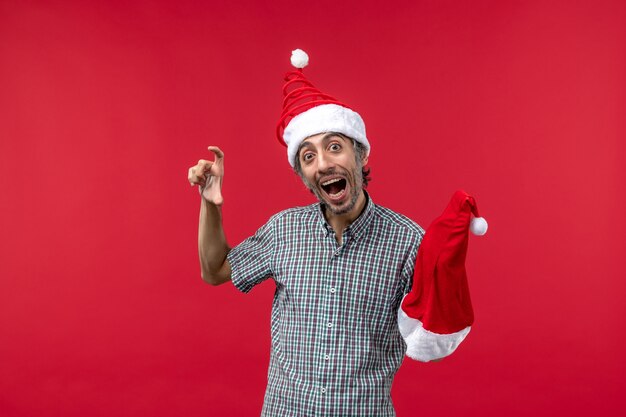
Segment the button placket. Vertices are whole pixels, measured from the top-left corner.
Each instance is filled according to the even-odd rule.
[[[339,246],[335,238],[334,234],[328,235],[327,243],[329,246],[331,256],[329,257],[326,271],[324,271],[324,298],[325,302],[324,315],[321,317],[325,332],[324,342],[321,347],[318,358],[319,362],[320,376],[318,388],[321,395],[327,394],[329,388],[328,384],[331,383],[332,377],[333,362],[331,360],[332,349],[336,342],[337,331],[336,327],[337,323],[334,314],[336,314],[336,301],[337,287],[336,277],[344,245]]]

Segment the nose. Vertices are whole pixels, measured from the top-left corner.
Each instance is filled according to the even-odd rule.
[[[318,171],[323,173],[324,172],[328,171],[330,168],[334,167],[334,163],[331,157],[322,152],[318,155],[317,160],[317,167]]]

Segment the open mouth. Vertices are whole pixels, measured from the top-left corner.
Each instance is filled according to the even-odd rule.
[[[321,186],[325,193],[333,199],[337,199],[343,197],[346,187],[347,183],[345,179],[337,177],[339,178],[333,178],[328,180],[321,183]]]

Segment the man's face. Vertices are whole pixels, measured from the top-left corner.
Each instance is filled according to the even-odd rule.
[[[332,133],[323,133],[306,138],[302,143],[298,154],[301,170],[301,176],[306,186],[315,194],[319,201],[325,204],[330,213],[338,215],[350,213],[354,208],[363,188],[362,177],[362,167],[367,161],[367,157],[362,160],[357,160],[352,140]]]

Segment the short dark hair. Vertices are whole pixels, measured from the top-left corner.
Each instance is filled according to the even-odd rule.
[[[359,142],[341,133],[335,132],[328,132],[351,141],[353,145],[355,153],[355,158],[358,162],[362,160],[367,156],[367,150],[366,146]],[[361,171],[362,177],[363,188],[366,188],[368,184],[371,180],[370,173],[370,169],[363,166]],[[302,178],[302,169],[299,156],[300,150],[299,148],[294,162],[294,171]]]
[[[360,161],[364,159],[367,156],[368,152],[367,148],[360,142],[352,140],[353,142],[355,153],[355,158]],[[362,175],[363,188],[366,188],[368,184],[371,180],[370,173],[370,168],[363,166],[361,171]]]

